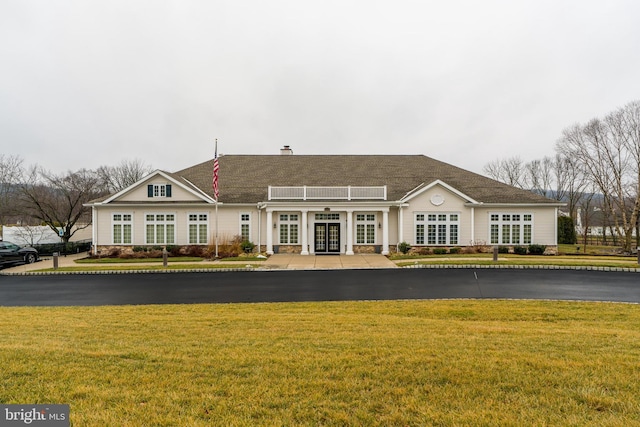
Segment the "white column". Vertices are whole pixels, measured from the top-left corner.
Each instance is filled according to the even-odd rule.
[[[471,239],[472,245],[475,245],[475,208],[473,207],[471,207]]]
[[[274,255],[273,248],[273,227],[272,229],[273,217],[272,210],[267,209],[266,230],[266,251],[268,255]]]
[[[398,240],[396,246],[396,251],[398,247],[397,245],[402,242],[404,241],[404,231],[403,210],[402,206],[399,206],[398,211]]]
[[[383,235],[382,244],[382,252],[381,250],[382,255],[389,255],[389,213],[388,209],[383,211],[383,216],[382,231]]]
[[[347,245],[345,255],[354,255],[353,248],[353,210],[347,210],[346,212],[347,224],[347,228],[346,232],[347,234],[346,239]]]
[[[302,221],[301,222],[301,238],[302,246],[301,255],[309,255],[308,246],[308,211],[302,209],[301,214]]]

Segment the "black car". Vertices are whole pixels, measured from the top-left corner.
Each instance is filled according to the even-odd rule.
[[[39,260],[39,256],[37,250],[31,247],[21,247],[13,243],[6,241],[0,241],[0,266],[13,265],[13,264],[24,263],[30,264]]]

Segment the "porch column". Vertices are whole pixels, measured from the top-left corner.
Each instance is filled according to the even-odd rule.
[[[381,250],[382,255],[389,255],[389,213],[388,209],[382,211],[383,215],[382,232],[383,233],[382,240],[382,252]]]
[[[346,240],[347,244],[345,255],[354,255],[353,248],[353,210],[346,210],[347,225],[346,234],[347,232]]]
[[[301,240],[302,246],[301,255],[309,255],[308,246],[308,210],[302,210],[301,213],[302,220],[301,225]]]
[[[272,210],[268,209],[266,217],[266,252],[269,256],[274,254],[273,249],[273,227],[272,229],[273,217]]]

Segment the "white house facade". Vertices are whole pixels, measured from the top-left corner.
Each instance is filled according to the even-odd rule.
[[[511,246],[535,244],[557,247],[557,210],[562,204],[527,191],[521,190],[422,155],[362,156],[299,156],[288,153],[284,155],[268,156],[229,155],[219,157],[219,199],[216,206],[212,191],[213,160],[173,173],[158,170],[123,191],[89,203],[93,210],[93,243],[96,251],[114,247],[212,245],[219,239],[241,236],[269,254],[286,252],[306,255],[375,252],[387,254],[403,242],[420,247],[461,247],[475,245],[502,245]]]

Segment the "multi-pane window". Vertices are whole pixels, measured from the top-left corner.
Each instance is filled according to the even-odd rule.
[[[150,184],[147,186],[148,190],[148,197],[171,197],[172,193],[171,188],[172,188],[171,184]]]
[[[459,241],[459,214],[455,213],[415,213],[415,245],[457,245]]]
[[[376,218],[375,214],[356,214],[356,244],[375,244],[375,236]]]
[[[189,244],[208,244],[208,214],[204,213],[192,213],[188,215],[188,240]]]
[[[148,213],[145,217],[146,244],[175,244],[175,214],[153,213],[154,214]]]
[[[132,214],[123,214],[117,213],[112,216],[113,244],[132,244]]]
[[[318,220],[339,220],[340,218],[340,214],[338,213],[316,213],[315,215],[315,219]]]
[[[251,218],[250,213],[241,213],[240,216],[240,233],[242,241],[249,241],[251,240],[250,233],[250,222]]]
[[[298,244],[299,240],[298,234],[299,234],[299,214],[279,214],[279,222],[280,226],[279,231],[279,240],[280,244]]]
[[[533,214],[528,214],[491,213],[490,216],[490,244],[532,244]]]

